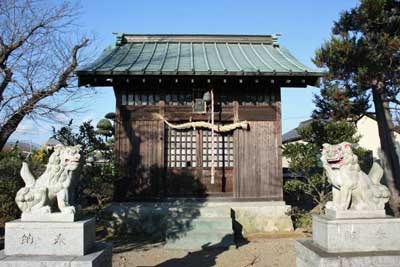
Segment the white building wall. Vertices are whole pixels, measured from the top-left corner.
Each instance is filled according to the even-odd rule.
[[[377,122],[373,119],[367,116],[363,116],[362,118],[358,120],[356,124],[357,130],[357,135],[361,135],[360,141],[357,143],[362,147],[372,151],[374,159],[378,160],[379,158],[380,141]],[[284,157],[282,157],[282,168],[288,168],[288,160]],[[395,133],[395,140],[400,147],[400,134]],[[295,142],[301,142],[300,140]]]
[[[360,120],[357,121],[357,132],[361,137],[359,143],[360,146],[366,149],[371,150],[375,159],[379,159],[380,140],[379,135],[377,122],[373,119],[367,116],[363,116]],[[400,135],[397,133],[395,133],[395,138],[396,142],[400,144]]]

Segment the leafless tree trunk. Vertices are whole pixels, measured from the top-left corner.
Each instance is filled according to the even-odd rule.
[[[69,112],[65,104],[77,97],[78,89],[74,84],[74,72],[78,65],[80,50],[90,44],[88,39],[76,33],[77,27],[74,22],[78,15],[78,7],[68,2],[59,3],[55,5],[48,1],[36,0],[1,0],[0,5],[0,127],[0,151],[25,117],[54,119],[57,114]]]

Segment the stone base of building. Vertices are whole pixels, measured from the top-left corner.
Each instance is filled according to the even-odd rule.
[[[248,202],[232,202],[230,205],[234,220],[238,222],[243,228],[243,234],[261,233],[264,232],[276,232],[278,231],[289,232],[293,231],[293,224],[291,218],[288,214],[290,210],[290,206],[285,204],[283,201],[252,201]]]
[[[110,244],[102,243],[95,243],[91,251],[87,254],[83,256],[51,256],[43,255],[39,256],[35,255],[5,255],[4,250],[0,252],[0,267],[27,267],[25,266],[34,267],[41,267],[45,266],[60,267],[112,267],[112,248]]]
[[[145,234],[164,244],[166,248],[197,250],[207,247],[224,248],[232,246],[238,238],[253,233],[280,231],[293,231],[292,219],[286,214],[290,208],[282,201],[236,201],[200,199],[185,199],[181,198],[157,202],[142,202],[112,203],[106,210],[112,219],[108,228],[109,231],[116,231],[120,233]]]
[[[390,251],[368,252],[358,252],[336,253],[329,253],[323,250],[314,244],[312,240],[295,241],[296,261],[296,266],[299,267],[362,267],[370,266],[379,267],[398,267],[400,262],[400,251]]]
[[[227,217],[232,219],[232,223],[236,226],[235,231],[241,231],[244,235],[253,233],[283,231],[293,231],[293,225],[290,216],[286,214],[291,208],[282,201],[222,201],[202,199],[182,199],[154,202],[137,202],[115,203],[110,204],[106,210],[113,219],[110,223],[109,229],[130,233],[147,233],[153,235],[165,236],[170,231],[171,227],[178,228],[183,232],[192,227],[191,222],[197,219],[216,217]]]

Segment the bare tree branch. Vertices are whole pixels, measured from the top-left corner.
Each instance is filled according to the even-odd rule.
[[[1,83],[0,84],[0,104],[3,100],[3,93],[6,88],[11,80],[13,74],[10,68],[5,67],[3,70],[5,74],[3,79]],[[1,66],[0,68],[1,70]]]
[[[9,45],[4,45],[2,50],[0,50],[0,68],[3,68],[8,58],[12,52],[22,46],[36,31],[45,26],[42,21],[39,24],[30,29],[28,33],[15,42]]]
[[[387,98],[386,97],[385,102],[389,102],[393,103],[397,105],[400,105],[400,100],[399,100],[395,97],[389,97],[391,98]]]
[[[31,113],[35,107],[37,103],[45,98],[54,94],[63,88],[67,87],[67,81],[69,77],[77,67],[77,54],[80,49],[88,45],[89,41],[88,39],[84,39],[81,43],[75,46],[72,50],[72,56],[71,63],[66,69],[59,77],[58,82],[46,90],[39,91],[34,93],[31,98],[30,98],[20,107],[18,111],[14,113],[10,119],[4,123],[2,128],[0,131],[0,147],[4,146],[6,140],[1,143],[4,138],[9,135],[16,130],[16,128],[25,116]]]
[[[76,78],[73,74],[80,61],[79,51],[89,45],[89,39],[79,37],[79,32],[74,23],[78,15],[76,7],[68,1],[52,5],[42,0],[2,0],[0,6],[0,57],[0,150],[25,117],[52,119],[55,114],[66,114],[79,108],[68,109],[64,106],[76,97],[79,92],[76,86]]]

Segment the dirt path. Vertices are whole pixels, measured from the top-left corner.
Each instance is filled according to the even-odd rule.
[[[118,267],[138,266],[147,267],[151,266],[168,267],[209,267],[213,266],[224,267],[295,267],[295,254],[293,245],[295,238],[300,238],[297,236],[293,237],[287,236],[267,237],[263,237],[254,237],[246,244],[244,244],[237,248],[231,247],[230,249],[224,250],[213,248],[191,252],[184,250],[170,250],[164,249],[160,246],[151,246],[136,248],[125,248],[122,246],[115,247],[113,258],[113,266]]]

